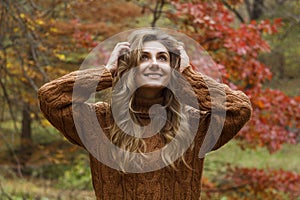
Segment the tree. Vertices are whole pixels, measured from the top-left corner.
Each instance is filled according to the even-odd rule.
[[[4,0],[0,2],[0,22],[1,26],[0,37],[0,85],[1,87],[0,98],[4,100],[1,121],[9,121],[14,124],[15,132],[19,134],[21,138],[20,151],[23,158],[21,163],[24,165],[32,150],[32,121],[42,121],[36,100],[36,93],[38,89],[42,84],[47,82],[70,71],[78,68],[89,50],[95,46],[97,42],[108,36],[113,34],[129,26],[132,22],[133,17],[140,15],[140,8],[129,2],[121,0],[113,2],[109,1],[85,2],[87,1],[54,1],[50,0],[42,1],[34,1],[30,0],[14,1]],[[89,10],[89,12],[82,12],[82,10]],[[77,49],[76,53],[73,49]],[[25,152],[28,152],[27,157]],[[1,136],[5,137],[3,133]]]
[[[264,87],[264,83],[272,78],[272,74],[269,68],[259,61],[258,54],[270,51],[270,47],[263,36],[275,34],[282,25],[282,19],[268,20],[262,20],[259,22],[253,20],[248,23],[241,23],[237,26],[234,26],[234,13],[227,8],[237,7],[240,1],[225,1],[213,1],[215,2],[202,1],[183,3],[179,1],[172,2],[177,12],[171,12],[167,15],[184,32],[200,43],[212,56],[218,65],[225,70],[223,74],[223,81],[229,84],[231,87],[243,90],[251,99],[253,110],[253,114],[252,118],[246,127],[242,129],[237,138],[240,142],[241,148],[254,148],[258,146],[266,146],[271,153],[280,149],[284,143],[296,144],[296,139],[299,135],[300,122],[300,97],[289,97],[279,90]],[[263,180],[267,180],[273,183],[271,179],[280,179],[281,176],[290,177],[289,172],[265,172],[251,173],[257,169],[243,169],[235,168],[230,177],[239,176],[244,176],[247,178],[237,180],[235,188],[236,190],[240,187],[244,189],[251,180],[258,180],[254,178],[256,176]],[[263,183],[258,188],[254,187],[251,188],[254,192],[261,193],[259,198],[265,195],[274,196],[271,192],[274,188],[291,195],[296,194],[294,189],[298,184],[294,181],[288,182],[289,187],[285,188],[276,187],[279,185],[269,186],[270,190],[266,188],[262,189]],[[295,175],[295,180],[299,182],[299,175]],[[256,10],[255,18],[260,11]],[[242,195],[235,198],[242,198]]]
[[[1,96],[5,101],[7,103],[3,106],[4,110],[8,108],[10,116],[3,111],[2,121],[12,119],[12,123],[14,123],[15,132],[19,133],[19,127],[18,122],[22,121],[20,134],[22,143],[21,147],[21,151],[29,150],[31,146],[31,120],[34,110],[30,105],[34,104],[35,100],[33,93],[38,89],[37,82],[42,80],[46,81],[48,78],[45,71],[41,67],[42,63],[37,52],[39,48],[38,42],[41,40],[37,34],[36,35],[34,22],[25,16],[33,11],[26,11],[27,7],[20,7],[16,2],[6,1],[2,1],[0,5],[1,13],[1,17],[0,21],[1,25],[1,46],[0,51],[1,61],[1,76],[0,78],[2,91]]]
[[[241,6],[231,6],[230,1],[223,0],[222,2],[228,9],[232,11],[241,22],[249,22],[252,20],[272,19],[281,18],[284,23],[284,28],[281,29],[280,32],[271,38],[269,38],[272,42],[271,53],[267,55],[262,56],[262,60],[272,67],[271,68],[276,80],[277,79],[293,78],[297,72],[294,68],[297,68],[292,65],[297,65],[297,61],[292,59],[297,55],[294,55],[297,50],[297,45],[294,43],[299,41],[298,37],[296,36],[299,31],[299,10],[300,5],[298,0],[284,0],[286,1],[278,0],[274,1],[264,0],[245,0],[241,2]]]

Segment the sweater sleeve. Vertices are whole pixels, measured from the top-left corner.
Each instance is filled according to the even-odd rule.
[[[95,104],[89,103],[86,102],[92,93],[111,87],[112,81],[111,73],[104,67],[102,68],[98,68],[75,71],[63,76],[44,85],[38,90],[38,97],[40,109],[48,121],[66,137],[71,142],[80,146],[84,147],[83,143],[77,133],[73,117],[72,105],[74,104],[79,105],[84,108],[87,112],[93,112],[98,111],[97,114],[105,112],[106,105],[104,102]]]
[[[243,92],[230,89],[227,85],[220,83],[209,77],[199,73],[194,72],[191,67],[187,67],[182,73],[193,89],[198,101],[200,111],[208,113],[203,118],[203,120],[200,119],[200,123],[204,123],[207,128],[206,133],[203,135],[204,139],[202,145],[201,143],[200,157],[202,157],[211,150],[216,150],[225,144],[234,137],[250,118],[252,111],[250,100]]]

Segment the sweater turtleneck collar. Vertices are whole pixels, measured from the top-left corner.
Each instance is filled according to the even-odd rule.
[[[164,105],[164,98],[163,96],[158,98],[152,99],[147,99],[140,97],[135,97],[133,103],[133,107],[134,111],[135,111],[140,114],[147,115],[149,114],[149,109],[150,109],[152,105],[157,104]]]

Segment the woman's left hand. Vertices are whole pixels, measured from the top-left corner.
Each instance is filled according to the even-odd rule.
[[[180,47],[179,45],[178,49],[180,52],[181,61],[180,66],[180,72],[181,72],[186,68],[189,66],[189,58],[186,52],[184,47],[184,43],[180,42]]]

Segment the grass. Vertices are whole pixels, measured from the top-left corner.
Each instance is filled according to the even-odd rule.
[[[52,199],[75,200],[92,200],[96,198],[93,191],[82,190],[72,189],[67,190],[65,189],[60,189],[53,187],[53,181],[42,179],[24,179],[26,178],[19,179],[15,179],[9,178],[7,179],[1,178],[1,184],[0,199],[5,200],[10,198],[14,200],[20,199],[33,200],[38,200],[36,199],[45,200]]]
[[[244,167],[264,169],[281,169],[289,171],[293,171],[299,173],[300,173],[300,161],[299,157],[300,153],[300,143],[293,145],[287,144],[283,145],[282,149],[272,154],[269,153],[266,148],[259,148],[259,147],[255,150],[248,149],[242,150],[240,148],[235,141],[231,141],[223,147],[216,151],[212,152],[206,157],[205,164],[205,168],[216,167],[221,167],[226,163],[230,163],[235,166]]]
[[[91,184],[90,171],[88,167],[88,156],[82,150],[71,145],[61,139],[46,146],[35,146],[32,155],[28,158],[26,167],[22,167],[22,178],[17,171],[17,163],[10,157],[8,152],[0,151],[0,200],[24,200],[46,200],[50,199],[65,200],[90,200],[95,198],[95,197]],[[72,173],[72,176],[66,176],[67,173]],[[78,173],[78,166],[82,169]],[[83,184],[86,189],[81,189]],[[81,163],[77,164],[80,159]]]

